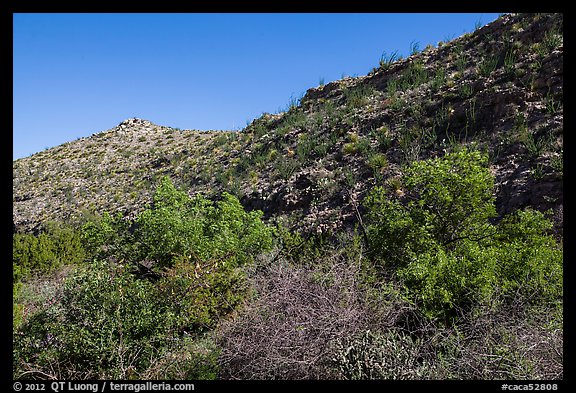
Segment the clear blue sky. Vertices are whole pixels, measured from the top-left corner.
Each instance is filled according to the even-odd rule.
[[[286,107],[292,97],[298,98],[309,88],[347,76],[364,76],[377,65],[383,53],[396,51],[403,56],[409,55],[412,42],[420,47],[452,39],[496,19],[498,14],[489,13],[403,14],[382,13],[272,14],[25,14],[13,15],[13,160],[57,145],[112,128],[127,118],[138,117],[163,125],[187,129],[240,129],[264,112],[276,113]]]

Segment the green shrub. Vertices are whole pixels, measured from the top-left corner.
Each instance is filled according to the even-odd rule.
[[[113,257],[117,260],[123,260],[134,265],[143,272],[160,278],[157,284],[162,296],[172,302],[176,308],[175,313],[183,317],[180,323],[190,329],[212,327],[220,315],[231,310],[241,300],[243,291],[242,283],[243,275],[238,269],[241,265],[251,262],[258,253],[272,249],[273,229],[263,224],[260,219],[262,212],[258,211],[246,212],[236,197],[226,193],[217,201],[211,201],[200,195],[191,198],[185,192],[177,190],[168,178],[164,176],[155,192],[152,206],[139,214],[132,229],[119,217],[112,219],[106,215],[99,226],[87,225],[86,237],[97,239],[94,244],[100,244],[99,249],[109,248],[107,252],[99,255]]]
[[[534,301],[547,300],[557,301],[562,296],[562,252],[548,233],[551,224],[542,214],[531,210],[521,211],[505,218],[497,225],[492,222],[496,215],[492,191],[494,180],[487,167],[487,157],[476,151],[462,150],[442,157],[413,163],[407,170],[402,181],[405,191],[404,196],[393,198],[384,187],[375,187],[364,202],[368,209],[367,234],[371,253],[383,270],[394,271],[404,282],[406,296],[421,307],[428,317],[450,320],[458,312],[469,310],[475,305],[493,301],[497,297],[511,298],[522,293]]]
[[[19,328],[23,322],[24,314],[24,305],[20,303],[19,299],[21,290],[22,284],[21,282],[14,282],[13,285],[13,329]]]
[[[153,197],[153,205],[139,214],[132,231],[126,221],[120,216],[113,218],[106,213],[100,223],[89,223],[84,228],[84,237],[91,247],[99,251],[102,256],[116,255],[132,262],[148,260],[160,266],[169,267],[182,258],[186,258],[194,263],[225,258],[232,267],[251,261],[257,253],[272,248],[272,230],[261,222],[262,211],[246,212],[235,196],[224,193],[219,201],[213,202],[200,195],[192,197],[174,187],[169,178],[163,177]]]
[[[156,284],[158,294],[170,307],[179,329],[189,332],[198,332],[215,327],[219,317],[233,310],[242,300],[246,291],[244,271],[236,268],[230,263],[224,259],[216,259],[202,263],[192,263],[184,258],[166,271]]]
[[[543,297],[553,301],[562,296],[563,264],[563,256],[562,249],[557,245],[553,236],[549,234],[552,224],[541,212],[530,209],[526,209],[514,213],[504,218],[498,226],[498,230],[494,244],[499,253],[499,273],[502,277],[504,289],[511,293],[523,294],[528,298],[536,299]]]
[[[161,181],[153,197],[153,204],[138,215],[134,222],[106,214],[98,221],[84,224],[83,238],[94,258],[90,265],[81,265],[67,278],[61,294],[22,321],[15,309],[14,319],[20,321],[14,336],[14,377],[48,375],[58,379],[112,378],[123,379],[155,376],[162,379],[173,374],[186,378],[214,378],[217,374],[217,348],[199,345],[187,355],[178,350],[178,345],[192,346],[189,341],[207,329],[212,329],[221,317],[235,308],[245,295],[245,274],[240,266],[252,261],[256,255],[271,248],[273,230],[260,221],[260,211],[246,212],[234,196],[225,193],[215,202],[200,196],[192,197],[178,190],[166,176]],[[175,352],[183,357],[174,362],[162,356],[175,356]],[[160,369],[169,364],[178,365],[173,368]]]
[[[488,220],[496,216],[493,193],[494,185],[494,179],[487,167],[488,157],[477,151],[464,150],[449,154],[444,157],[425,161],[415,162],[407,171],[405,179],[406,187],[416,199],[413,203],[416,210],[413,214],[442,245],[447,246],[463,237],[475,237],[482,236],[486,233]]]
[[[386,155],[382,153],[374,153],[368,157],[367,162],[368,166],[372,169],[374,173],[378,173],[387,168],[388,164],[388,161]]]
[[[13,236],[13,281],[16,282],[24,279],[31,274],[36,273],[40,274],[50,272],[65,264],[75,264],[83,261],[86,255],[86,252],[82,243],[81,234],[74,228],[54,223],[49,223],[45,231],[37,235],[22,233],[15,233]]]
[[[141,280],[121,267],[113,267],[104,262],[95,262],[80,269],[66,281],[60,301],[36,313],[21,329],[14,342],[15,378],[25,370],[24,366],[33,365],[35,370],[60,379],[126,379],[136,377],[148,369],[152,360],[160,356],[163,349],[179,338],[179,319],[171,299],[163,297],[156,286],[148,280]],[[59,374],[53,375],[56,370]]]
[[[113,256],[120,259],[130,258],[131,253],[132,237],[129,228],[129,223],[124,219],[122,214],[118,213],[113,216],[105,211],[101,217],[89,221],[82,227],[82,239],[88,253],[97,258],[104,259]]]
[[[48,235],[42,234],[35,236],[31,234],[17,233],[13,235],[13,280],[16,282],[29,275],[33,271],[49,271],[61,263],[54,252],[54,246]]]
[[[433,243],[445,247],[465,236],[480,236],[485,232],[488,219],[496,215],[492,197],[493,180],[487,168],[482,167],[488,158],[477,152],[464,151],[448,154],[444,158],[415,162],[407,169],[403,183],[409,195],[404,197],[406,202],[389,198],[387,190],[381,187],[376,187],[367,198],[365,203],[369,211],[368,220],[372,223],[369,228],[369,235],[374,238],[372,252],[387,263],[405,265],[419,253],[430,249]]]

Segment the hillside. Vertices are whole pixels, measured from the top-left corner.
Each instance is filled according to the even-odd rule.
[[[311,88],[279,114],[264,114],[240,131],[180,130],[133,117],[109,129],[13,162],[13,379],[214,380],[374,379],[461,380],[553,380],[553,391],[563,382],[563,26],[562,14],[508,14],[471,33],[402,58],[391,52],[366,76],[346,78]]]
[[[408,162],[440,155],[458,145],[475,145],[490,154],[490,166],[497,179],[497,207],[501,215],[529,205],[541,210],[553,209],[557,232],[561,234],[563,197],[562,167],[563,143],[563,73],[562,14],[540,15],[505,15],[489,25],[434,48],[429,47],[404,59],[397,59],[394,54],[384,55],[379,66],[366,76],[346,78],[309,89],[299,102],[292,102],[286,112],[264,115],[239,132],[181,130],[157,125],[142,119],[128,119],[114,128],[49,149],[13,162],[13,218],[15,230],[32,231],[48,220],[69,220],[87,213],[120,211],[130,216],[143,209],[150,200],[151,191],[161,175],[167,175],[190,192],[211,195],[226,190],[238,196],[247,208],[264,210],[266,218],[283,217],[296,228],[316,232],[329,231],[355,222],[355,207],[373,184],[394,180]]]

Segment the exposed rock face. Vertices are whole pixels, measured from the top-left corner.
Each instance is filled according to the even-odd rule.
[[[384,184],[400,177],[405,166],[415,160],[438,156],[462,145],[474,146],[489,153],[491,170],[496,179],[496,200],[499,213],[504,214],[529,206],[544,211],[552,208],[556,232],[561,236],[563,223],[563,23],[562,14],[506,15],[472,33],[389,64],[385,62],[366,76],[344,79],[309,89],[298,105],[283,113],[262,116],[240,132],[202,132],[161,127],[142,119],[129,119],[110,130],[57,147],[14,162],[14,228],[29,231],[49,219],[74,219],[84,212],[118,211],[130,216],[146,206],[158,178],[166,174],[191,193],[217,194],[225,190],[236,194],[247,208],[262,210],[268,219],[283,219],[295,228],[305,231],[322,232],[354,225],[364,194],[376,184]]]

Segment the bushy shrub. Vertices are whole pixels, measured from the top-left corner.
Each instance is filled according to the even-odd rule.
[[[552,227],[551,221],[546,218],[543,213],[530,209],[518,211],[506,217],[500,222],[493,246],[497,248],[499,260],[499,274],[502,278],[502,285],[507,292],[521,294],[529,298],[543,298],[554,301],[561,297],[563,293],[563,255],[562,250],[549,232]]]
[[[29,275],[33,271],[48,271],[60,265],[61,261],[55,253],[54,245],[48,235],[43,233],[36,236],[32,234],[18,233],[13,235],[13,280],[16,282]]]
[[[53,272],[63,265],[81,263],[87,255],[81,241],[80,232],[74,228],[54,223],[49,223],[44,231],[37,235],[26,233],[17,233],[13,234],[13,320],[14,326],[19,327],[23,321],[25,308],[20,299],[20,293],[22,282],[35,275],[41,275]]]
[[[194,264],[209,260],[221,259],[236,267],[252,260],[257,253],[271,248],[273,231],[260,220],[262,212],[258,211],[246,212],[235,196],[224,193],[219,201],[213,202],[200,195],[190,197],[184,192],[176,189],[168,177],[163,177],[153,197],[153,205],[139,214],[132,227],[120,216],[112,217],[106,213],[100,222],[87,224],[84,228],[84,237],[92,249],[97,250],[105,257],[113,255],[134,262],[149,260],[161,267],[169,267],[182,258],[186,258]]]
[[[49,375],[59,379],[71,379],[102,378],[125,379],[138,377],[150,367],[152,360],[160,356],[164,348],[179,340],[181,317],[171,299],[161,296],[161,290],[148,280],[138,279],[120,266],[114,267],[104,262],[95,262],[81,268],[66,280],[60,301],[38,312],[18,331],[14,344],[15,378],[24,373]]]
[[[219,318],[233,309],[243,298],[245,292],[243,264],[249,263],[260,253],[271,248],[273,229],[260,222],[261,212],[246,212],[234,196],[225,194],[215,203],[201,196],[191,197],[175,188],[168,178],[163,178],[155,193],[152,206],[140,213],[134,222],[106,214],[98,221],[84,224],[83,238],[94,260],[91,264],[78,266],[66,281],[60,296],[32,315],[16,329],[14,337],[14,377],[48,376],[61,379],[105,378],[124,379],[147,377],[165,378],[172,375],[188,378],[214,378],[218,371],[216,361],[218,352],[214,345],[194,346],[195,337],[214,327]],[[180,354],[175,368],[169,367],[170,360],[165,358]],[[191,348],[186,356],[179,347]]]
[[[550,224],[543,214],[529,209],[504,218],[499,224],[492,223],[496,215],[493,193],[494,180],[487,167],[487,157],[478,152],[464,149],[439,158],[413,163],[404,175],[402,197],[395,197],[383,187],[376,187],[366,198],[365,204],[368,209],[367,230],[371,253],[383,270],[394,271],[404,282],[407,296],[419,305],[428,316],[450,320],[458,311],[470,309],[471,305],[494,300],[495,295],[517,296],[518,292],[530,294],[532,299],[557,300],[562,294],[562,252],[548,233]]]
[[[82,239],[89,254],[96,258],[103,259],[113,256],[120,259],[128,258],[133,254],[131,250],[133,243],[132,233],[129,230],[129,224],[123,217],[121,213],[113,215],[105,211],[102,216],[91,220],[84,224],[82,228]]]
[[[225,320],[217,329],[220,344],[222,349],[219,361],[221,368],[221,379],[337,379],[338,371],[331,361],[333,351],[331,344],[338,338],[349,336],[365,326],[374,315],[362,303],[362,294],[357,281],[358,266],[356,260],[350,262],[339,256],[325,254],[322,258],[326,265],[313,267],[321,264],[321,260],[311,260],[306,264],[292,264],[283,259],[262,268],[259,274],[252,277],[253,297],[232,319]]]
[[[186,332],[199,332],[214,327],[218,321],[219,317],[233,310],[243,299],[246,289],[244,272],[240,269],[236,268],[224,259],[216,259],[194,264],[183,258],[171,268],[166,270],[156,285],[160,297],[170,304],[180,330]]]

